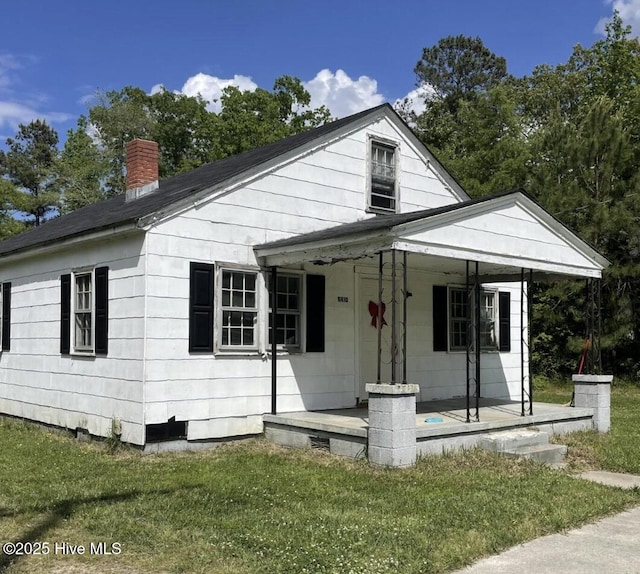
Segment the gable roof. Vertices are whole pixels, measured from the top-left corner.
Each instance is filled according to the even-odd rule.
[[[124,194],[85,207],[60,217],[48,221],[36,228],[0,242],[0,257],[90,233],[136,223],[145,218],[217,186],[221,186],[237,177],[308,145],[316,143],[351,127],[389,115],[400,123],[426,155],[431,159],[446,173],[443,167],[427,148],[423,146],[389,104],[381,105],[329,123],[314,129],[287,137],[272,143],[204,165],[191,171],[161,180],[157,190],[134,200],[126,202]],[[468,197],[456,181],[451,178],[459,195]]]
[[[398,214],[382,214],[369,218],[320,230],[294,236],[283,239],[265,243],[254,247],[254,250],[276,250],[282,248],[291,247],[341,238],[356,238],[361,235],[366,235],[378,231],[388,231],[399,225],[425,219],[485,202],[516,193],[522,190],[509,190],[500,193],[459,203],[428,209]]]
[[[550,273],[598,278],[610,262],[593,247],[579,237],[520,188],[497,194],[441,207],[401,214],[381,215],[359,221],[254,246],[255,253],[265,266],[279,266],[304,262],[323,263],[355,259],[394,249],[453,260],[482,260],[495,269],[524,268]],[[512,241],[495,241],[508,238]]]

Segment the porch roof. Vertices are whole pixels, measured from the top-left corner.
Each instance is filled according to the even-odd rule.
[[[380,252],[394,249],[412,254],[411,264],[420,264],[439,272],[460,273],[465,261],[480,262],[484,280],[505,280],[516,279],[521,269],[533,270],[536,280],[554,276],[601,277],[602,271],[610,262],[549,213],[522,190],[514,190],[492,196],[437,208],[393,215],[383,215],[255,246],[254,251],[262,266],[283,266],[308,262],[325,264],[371,257]]]

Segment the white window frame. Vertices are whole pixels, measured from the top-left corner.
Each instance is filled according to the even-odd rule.
[[[86,355],[93,355],[95,350],[95,267],[88,269],[80,269],[72,272],[71,297],[71,319],[70,323],[72,352],[75,354]],[[90,296],[90,306],[88,310],[84,308],[79,310],[77,305],[78,285],[78,278],[89,276]],[[90,345],[82,345],[78,344],[78,339],[77,316],[81,313],[86,315],[88,314],[90,318],[90,331],[91,341]]]
[[[484,305],[482,300],[483,296],[491,295],[493,298],[493,342],[490,344],[485,344],[481,345],[481,351],[490,352],[499,351],[499,334],[498,330],[499,322],[499,299],[498,290],[493,288],[486,288],[481,286],[481,341],[483,336],[482,325],[483,321],[482,316],[482,308]],[[452,311],[454,303],[453,293],[461,293],[467,298],[467,292],[465,286],[457,286],[456,285],[448,287],[448,303],[447,310],[448,330],[449,334],[448,341],[448,347],[450,352],[466,351],[466,345],[462,346],[453,346],[454,328],[453,330],[454,323],[462,323],[466,325],[466,320],[459,317],[453,317]],[[472,293],[472,317],[475,310],[475,295]]]
[[[382,214],[398,213],[400,202],[400,187],[399,183],[400,167],[400,146],[399,142],[375,136],[369,135],[368,139],[367,164],[367,212]],[[389,208],[373,205],[373,195],[388,197],[383,194],[375,194],[374,189],[375,166],[374,163],[374,147],[385,148],[393,151],[393,188],[394,186],[393,196],[389,196],[393,204],[393,208]]]
[[[220,264],[216,266],[215,289],[215,323],[214,327],[215,345],[216,350],[222,352],[239,353],[254,352],[258,350],[260,345],[259,337],[260,329],[259,330],[261,299],[261,274],[258,268],[247,267],[230,264]],[[224,273],[254,275],[254,306],[244,306],[240,307],[229,304],[225,305],[224,291],[228,291],[224,285]],[[253,344],[245,345],[223,344],[225,331],[234,327],[224,325],[225,312],[253,313]],[[231,278],[230,303],[233,303],[233,274]],[[243,282],[242,294],[248,293]],[[246,326],[240,325],[241,333]],[[246,298],[243,294],[243,303],[246,303]]]
[[[281,351],[298,352],[303,352],[305,344],[304,334],[306,330],[306,299],[304,290],[305,288],[305,273],[294,270],[288,270],[284,271],[278,270],[277,276],[279,281],[282,276],[289,279],[294,278],[298,281],[298,310],[282,310],[279,306],[277,310],[278,315],[287,315],[297,317],[297,343],[292,344],[288,343],[281,344],[277,344],[277,350]],[[272,308],[269,303],[271,274],[268,273],[265,281],[267,306],[266,306],[268,315],[266,319],[266,335],[265,340],[268,347],[271,348],[270,333],[270,324],[272,313]]]

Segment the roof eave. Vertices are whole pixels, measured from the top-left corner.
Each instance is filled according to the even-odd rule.
[[[11,263],[17,259],[24,260],[25,257],[36,257],[65,249],[83,243],[128,235],[132,233],[146,231],[138,226],[136,221],[130,221],[122,224],[107,226],[100,228],[67,236],[58,240],[48,243],[44,242],[33,245],[20,248],[0,254],[0,266]]]

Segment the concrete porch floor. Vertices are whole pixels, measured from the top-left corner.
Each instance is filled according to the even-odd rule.
[[[480,399],[479,421],[474,421],[475,404],[473,399],[471,412],[472,422],[466,423],[466,398],[451,399],[418,403],[416,410],[416,439],[419,454],[440,454],[446,451],[475,446],[483,434],[516,428],[533,427],[551,434],[565,434],[573,431],[592,429],[594,409],[569,407],[550,403],[533,403],[533,415],[521,416],[521,402],[496,399]],[[349,456],[362,456],[362,448],[367,445],[368,429],[368,411],[365,407],[322,411],[303,411],[263,416],[266,437],[277,443],[297,447],[311,446],[313,440],[322,441],[329,445],[331,451]]]

